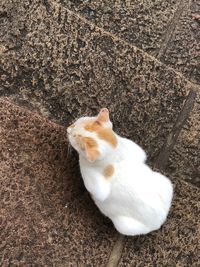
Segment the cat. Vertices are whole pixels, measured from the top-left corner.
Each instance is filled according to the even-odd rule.
[[[124,235],[132,236],[146,234],[152,231],[159,229],[166,219],[170,208],[173,195],[173,186],[169,179],[160,173],[153,171],[145,164],[147,155],[140,146],[128,139],[121,137],[113,131],[113,126],[109,116],[109,112],[107,108],[103,108],[96,117],[82,117],[66,129],[69,141],[72,146],[79,154],[79,161],[81,173],[86,189],[88,190],[97,206],[103,214],[111,219],[117,231]]]

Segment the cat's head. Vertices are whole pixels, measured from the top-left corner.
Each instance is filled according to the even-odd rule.
[[[98,160],[102,160],[103,159],[117,147],[117,138],[112,128],[112,123],[109,118],[109,112],[107,108],[103,108],[96,117],[83,117],[79,119],[67,128],[68,138],[71,145],[76,149],[79,154],[85,158],[90,162],[94,162]]]

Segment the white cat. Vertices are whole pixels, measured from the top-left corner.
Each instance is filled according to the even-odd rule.
[[[135,235],[146,234],[152,231],[159,229],[165,221],[170,208],[173,192],[173,188],[170,180],[161,174],[153,171],[145,164],[146,156],[145,152],[136,144],[130,140],[121,137],[112,130],[112,124],[109,118],[109,110],[104,107],[96,117],[84,117],[79,119],[67,129],[69,141],[79,154],[80,167],[85,186],[92,196],[96,204],[103,214],[111,219],[115,227],[121,234],[134,236]]]

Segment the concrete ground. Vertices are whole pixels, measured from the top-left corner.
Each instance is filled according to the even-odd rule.
[[[1,187],[0,234],[0,266],[159,266],[199,266],[200,236],[199,214],[200,210],[200,73],[200,4],[199,0],[149,1],[131,1],[107,0],[101,1],[33,0],[1,0],[0,7],[0,166]],[[169,176],[175,187],[175,195],[171,212],[167,221],[161,230],[148,235],[131,238],[123,237],[116,232],[109,220],[100,214],[85,190],[80,176],[76,152],[67,153],[66,126],[79,116],[96,114],[101,107],[109,107],[116,132],[130,138],[139,144],[147,151],[149,164]]]

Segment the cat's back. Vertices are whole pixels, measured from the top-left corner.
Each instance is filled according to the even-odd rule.
[[[151,218],[158,217],[159,222],[163,222],[170,207],[171,202],[172,198],[173,190],[171,182],[164,176],[158,173],[152,171],[148,166],[143,163],[131,164],[131,162],[122,161],[118,166],[118,169],[112,182],[111,193],[107,200],[103,203],[97,203],[104,214],[109,214],[111,217],[117,214],[121,214],[125,216],[129,216],[137,218],[142,221],[148,223]],[[144,218],[141,214],[145,214]]]
[[[136,199],[143,199],[144,202],[151,203],[156,205],[156,201],[160,200],[164,203],[168,203],[166,207],[167,209],[172,198],[173,190],[172,185],[169,179],[163,175],[159,173],[152,171],[149,166],[144,163],[140,162],[134,162],[129,159],[123,159],[120,163],[116,165],[115,170],[116,168],[115,176],[112,182],[112,191],[114,195],[121,195],[121,197],[125,199],[128,198],[132,201]]]
[[[129,159],[133,160],[131,161],[136,161],[145,162],[147,157],[145,152],[141,147],[131,140],[123,137],[120,137],[119,140],[120,149],[124,157],[124,158]]]

